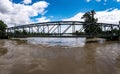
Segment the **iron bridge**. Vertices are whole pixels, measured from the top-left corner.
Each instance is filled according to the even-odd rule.
[[[8,35],[16,37],[107,37],[120,36],[120,26],[119,24],[115,24],[99,23],[87,23],[79,21],[56,21],[54,22],[49,22],[37,23],[22,25],[11,27],[7,28],[7,31]],[[88,33],[85,32],[86,27],[88,30],[91,25],[92,24],[93,26],[93,24],[99,27],[94,28],[94,29],[91,34],[90,32]],[[99,30],[100,29],[103,31],[99,32]]]

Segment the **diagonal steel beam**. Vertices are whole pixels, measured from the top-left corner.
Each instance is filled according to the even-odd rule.
[[[64,33],[72,26],[70,25],[62,32],[62,34],[66,34]]]
[[[54,24],[49,30],[49,34],[51,31],[55,26]]]
[[[58,30],[59,25],[57,25],[53,31],[50,33],[54,33],[57,28]]]

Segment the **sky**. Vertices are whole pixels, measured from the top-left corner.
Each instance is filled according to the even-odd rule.
[[[90,11],[91,10],[95,10],[96,14],[95,13],[95,18],[98,18],[98,22],[103,23],[105,23],[118,24],[118,23],[120,19],[120,0],[0,0],[0,20],[2,20],[9,26],[22,25],[32,23],[46,22],[53,21],[83,21],[85,20],[81,19],[82,15],[86,12]]]

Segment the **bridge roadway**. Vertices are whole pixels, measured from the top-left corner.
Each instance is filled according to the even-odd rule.
[[[22,25],[11,27],[7,28],[7,31],[8,35],[16,37],[104,37],[102,38],[106,37],[104,38],[109,37],[119,37],[120,35],[120,25],[116,24],[99,23],[87,23],[79,21],[55,21],[53,22],[49,22],[37,23]],[[92,30],[92,32],[93,33],[88,32],[90,33],[85,33],[86,28],[87,29],[91,30],[89,29],[92,29],[91,26],[98,26],[96,27]],[[100,28],[102,32],[99,32]]]

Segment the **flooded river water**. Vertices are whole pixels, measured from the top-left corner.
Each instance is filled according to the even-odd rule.
[[[41,38],[43,39],[37,38],[29,38],[27,39],[23,39],[19,40],[19,39],[0,40],[0,74],[120,74],[120,42],[118,41],[113,41],[98,43],[85,43],[85,39],[49,39]]]

